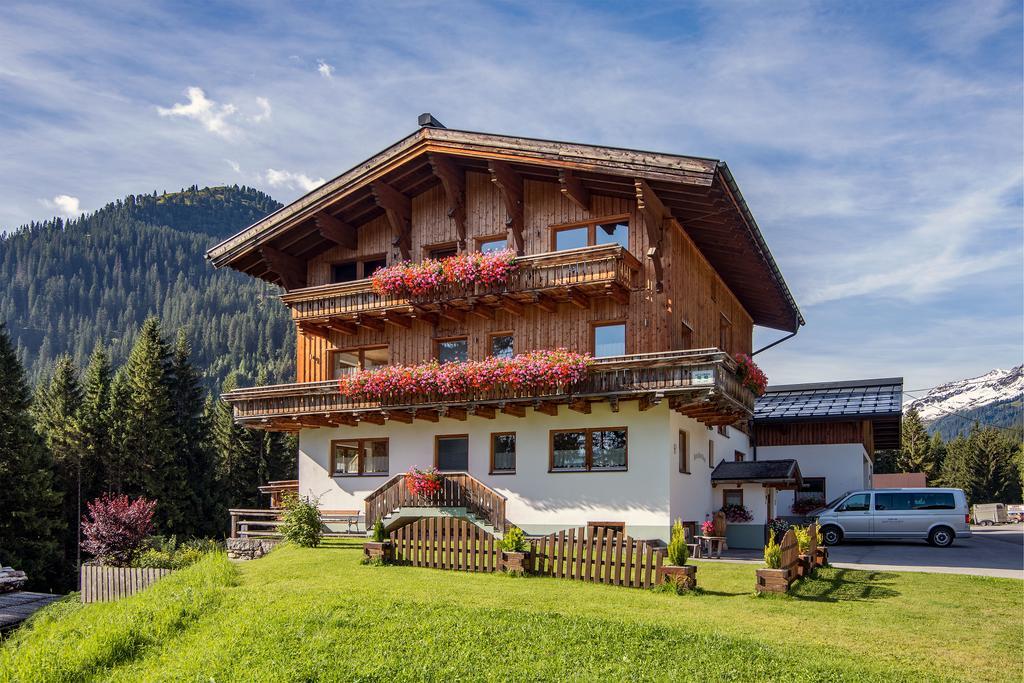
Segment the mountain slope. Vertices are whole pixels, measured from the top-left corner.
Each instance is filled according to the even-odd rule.
[[[31,380],[37,381],[60,353],[70,353],[81,366],[98,342],[107,344],[116,364],[125,359],[140,323],[151,313],[161,317],[168,337],[183,327],[189,336],[197,366],[206,370],[205,384],[212,389],[234,368],[250,378],[265,370],[270,381],[285,381],[293,378],[293,330],[284,307],[277,298],[277,288],[230,271],[215,271],[204,258],[206,248],[280,207],[278,202],[253,188],[237,187],[193,188],[174,193],[129,196],[72,222],[58,219],[27,225],[0,239],[0,320],[6,323]]]
[[[905,410],[916,409],[931,433],[939,433],[947,440],[967,431],[976,420],[983,426],[1020,427],[1024,418],[1022,411],[1022,396],[1024,392],[1024,364],[1008,370],[996,369],[978,377],[964,379],[950,382],[932,389],[924,396],[905,404]]]

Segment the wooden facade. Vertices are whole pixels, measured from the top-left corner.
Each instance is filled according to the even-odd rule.
[[[870,457],[874,458],[873,422],[868,420],[856,421],[813,421],[758,424],[755,435],[756,445],[765,447],[834,444],[862,444]]]

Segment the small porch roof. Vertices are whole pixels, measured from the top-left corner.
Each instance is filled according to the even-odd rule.
[[[722,461],[716,466],[711,475],[712,485],[725,484],[761,483],[776,488],[795,488],[802,485],[802,478],[797,461],[793,459],[781,459],[779,460],[745,461],[740,462]]]

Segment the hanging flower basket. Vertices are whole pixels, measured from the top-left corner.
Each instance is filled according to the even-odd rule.
[[[736,354],[735,359],[737,363],[736,375],[744,387],[751,391],[755,396],[759,397],[763,395],[767,389],[768,381],[766,375],[754,362],[750,356],[743,354]]]
[[[434,494],[441,490],[442,483],[441,476],[436,468],[430,467],[423,469],[412,467],[407,473],[405,479],[406,487],[410,494],[421,496],[429,496]]]
[[[382,295],[403,296],[411,298],[423,297],[452,286],[470,288],[477,284],[487,287],[505,283],[516,269],[516,254],[512,249],[484,254],[480,253],[462,253],[442,259],[426,259],[418,263],[407,261],[379,269],[371,276],[371,283],[375,292]]]
[[[725,505],[721,508],[721,512],[725,515],[726,520],[731,523],[744,523],[752,521],[753,515],[745,506],[736,504]]]
[[[589,355],[560,350],[535,351],[508,358],[490,358],[480,361],[440,364],[436,361],[418,365],[394,365],[348,375],[339,379],[339,392],[348,397],[370,400],[382,400],[390,396],[426,395],[450,398],[485,393],[500,387],[506,387],[519,391],[566,387],[585,379],[592,360]]]

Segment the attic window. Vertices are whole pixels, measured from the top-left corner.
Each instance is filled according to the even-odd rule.
[[[558,251],[593,246],[612,244],[617,244],[627,249],[629,245],[629,215],[623,215],[579,223],[551,226],[551,250]]]

